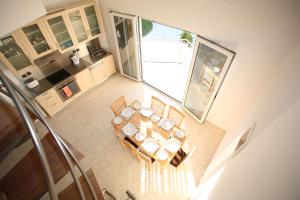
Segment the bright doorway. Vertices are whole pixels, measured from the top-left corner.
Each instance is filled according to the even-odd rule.
[[[111,17],[117,53],[118,61],[120,68],[120,73],[124,76],[137,81],[142,81],[174,99],[179,102],[181,102],[183,107],[193,116],[201,122],[204,122],[217,95],[223,82],[235,55],[235,52],[202,37],[186,31],[132,15],[129,15],[116,12],[111,12]]]
[[[142,77],[143,81],[180,102],[182,102],[184,98],[184,92],[191,62],[196,35],[195,34],[165,25],[153,21],[142,19],[140,18],[139,22],[140,30],[141,56],[142,72]]]

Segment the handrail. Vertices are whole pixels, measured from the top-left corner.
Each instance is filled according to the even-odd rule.
[[[2,69],[0,69],[0,78],[8,93],[13,101],[23,120],[25,125],[29,132],[33,143],[36,148],[37,151],[42,165],[43,170],[49,190],[49,193],[52,200],[58,200],[58,196],[56,190],[55,191],[55,186],[52,174],[50,168],[49,163],[46,157],[46,155],[40,140],[38,136],[37,135],[35,128],[26,110],[19,99],[16,93],[13,89],[11,85],[9,84],[8,80],[5,75],[2,71]]]
[[[83,200],[85,200],[85,196],[82,189],[81,184],[80,184],[76,175],[72,164],[70,158],[70,156],[80,171],[88,185],[88,187],[94,198],[96,200],[98,199],[96,194],[86,174],[83,169],[80,165],[76,158],[73,154],[71,150],[60,136],[54,131],[45,118],[41,112],[33,102],[27,97],[25,93],[16,86],[11,80],[8,79],[6,80],[8,84],[11,84],[12,88],[16,90],[16,91],[28,104],[33,110],[33,112],[36,116],[43,124],[48,130],[54,139],[57,144],[59,148],[62,152],[67,163],[69,167],[73,178],[79,191],[80,195]],[[1,76],[2,75],[6,76],[2,72]],[[56,199],[57,198],[52,198],[52,196],[50,195],[52,199]]]

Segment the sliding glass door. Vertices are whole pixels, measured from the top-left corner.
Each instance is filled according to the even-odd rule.
[[[111,12],[113,27],[114,36],[116,43],[117,54],[119,63],[120,69],[121,74],[135,80],[140,80],[140,70],[139,53],[137,35],[137,17],[118,13],[114,12]]]
[[[234,52],[224,48],[209,41],[199,37],[197,37],[192,60],[192,65],[190,69],[189,77],[186,88],[185,93],[184,107],[193,115],[197,118],[202,122],[204,121],[210,109],[228,70],[234,56]]]

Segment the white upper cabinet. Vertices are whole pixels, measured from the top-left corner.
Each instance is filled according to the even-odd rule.
[[[96,5],[95,3],[91,3],[83,5],[71,9],[67,9],[65,12],[67,20],[71,27],[74,38],[76,38],[76,43],[80,43],[94,38],[100,35],[101,33],[101,27],[100,23],[101,21],[99,10]]]
[[[23,69],[32,65],[32,61],[25,48],[20,43],[21,39],[19,37],[16,33],[16,32],[11,33],[13,34],[9,34],[1,38],[0,39],[0,58],[3,63],[16,75],[18,71]]]
[[[85,17],[86,23],[88,27],[88,32],[90,36],[91,37],[93,38],[101,34],[100,25],[100,14],[98,9],[97,8],[96,4],[89,4],[84,6],[83,5],[83,10],[85,14]]]
[[[82,9],[79,7],[75,8],[66,10],[66,15],[68,22],[71,26],[72,30],[72,33],[76,39],[76,42],[79,43],[83,42],[89,39],[88,27],[87,26],[83,19],[84,14]]]
[[[47,26],[51,36],[56,46],[62,53],[66,51],[75,45],[75,39],[71,33],[71,28],[69,23],[67,23],[66,18],[64,12],[60,12],[58,13],[52,14],[43,18],[46,26]]]
[[[28,47],[29,55],[30,53],[31,58],[35,59],[43,56],[57,49],[54,44],[53,41],[50,36],[47,32],[44,26],[43,21],[42,19],[39,19],[17,30],[22,38],[22,42]]]

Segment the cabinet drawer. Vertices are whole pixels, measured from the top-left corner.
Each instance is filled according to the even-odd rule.
[[[57,93],[54,89],[52,89],[36,97],[37,102],[41,105],[46,112],[51,116],[61,109],[63,108],[64,104],[60,98]]]
[[[59,100],[60,100],[60,99],[57,93],[54,89],[52,89],[36,97],[36,100],[41,104],[50,105]]]
[[[44,108],[49,115],[52,116],[57,112],[63,108],[64,104],[61,102],[55,102],[49,105],[45,108]]]

